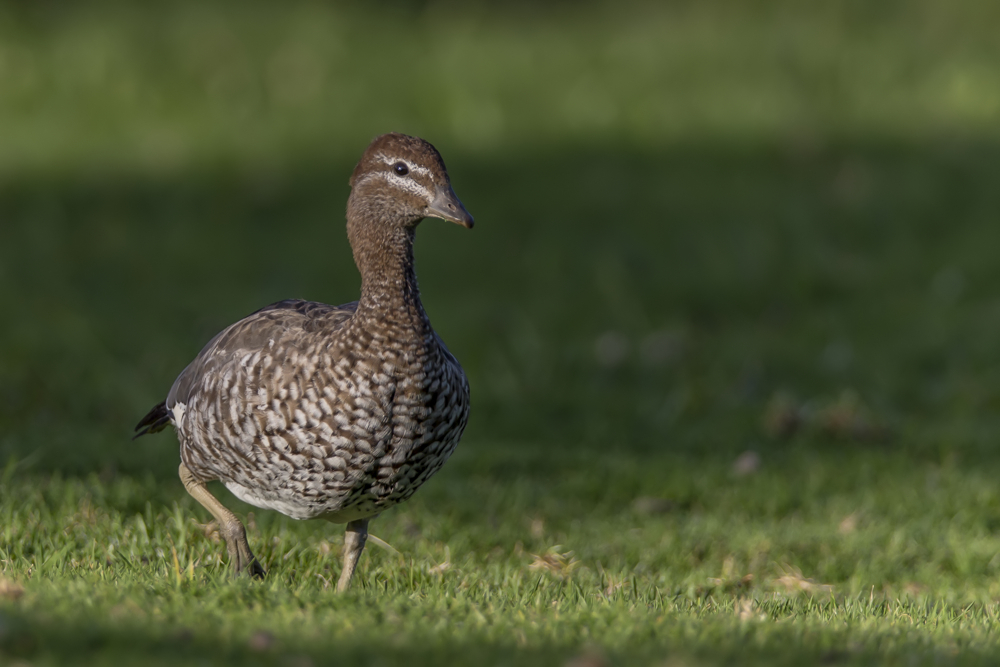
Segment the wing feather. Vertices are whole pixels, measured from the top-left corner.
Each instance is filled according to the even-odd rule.
[[[228,327],[211,339],[192,362],[177,377],[164,402],[154,407],[146,417],[137,425],[135,437],[162,430],[168,422],[171,410],[178,403],[188,404],[202,385],[204,378],[224,371],[225,367],[247,356],[266,351],[270,342],[322,331],[336,331],[353,315],[357,307],[357,302],[336,306],[302,300],[291,299],[270,304]]]

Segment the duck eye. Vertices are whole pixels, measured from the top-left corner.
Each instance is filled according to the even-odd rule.
[[[397,174],[404,175],[408,174],[409,170],[406,164],[402,162],[398,162],[392,166]]]

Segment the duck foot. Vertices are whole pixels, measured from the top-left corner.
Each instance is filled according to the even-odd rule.
[[[249,548],[245,527],[240,520],[208,491],[203,482],[196,480],[188,468],[182,462],[179,467],[179,476],[189,494],[211,513],[220,527],[220,532],[225,540],[231,565],[237,574],[245,572],[255,579],[262,579],[266,572]]]

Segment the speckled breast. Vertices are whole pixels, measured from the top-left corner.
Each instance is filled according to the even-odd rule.
[[[189,396],[189,403],[172,405],[172,419],[180,435],[182,462],[200,479],[219,479],[239,498],[258,507],[273,509],[298,519],[323,517],[339,523],[374,515],[410,497],[452,454],[466,425],[469,409],[469,386],[459,364],[432,331],[408,344],[385,346],[380,337],[357,332],[298,349],[293,341],[271,340],[259,351],[227,360],[217,372],[203,375],[201,386]]]

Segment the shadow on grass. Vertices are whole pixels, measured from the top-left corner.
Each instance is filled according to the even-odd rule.
[[[924,453],[936,460],[954,451],[993,459],[997,424],[989,417],[1000,391],[994,344],[1000,334],[1000,267],[997,263],[1000,148],[971,139],[912,145],[858,141],[830,143],[795,135],[783,143],[742,146],[691,145],[651,154],[569,150],[486,162],[462,155],[449,158],[456,189],[480,223],[471,234],[433,220],[422,225],[416,250],[425,303],[436,327],[468,371],[473,391],[473,417],[462,448],[471,457],[502,441],[508,453],[523,450],[537,472],[578,451],[639,461],[665,453],[730,460],[745,449],[784,451],[788,444],[765,434],[760,421],[775,396],[791,396],[806,410],[833,402],[847,391],[888,427],[891,437],[872,445]],[[0,216],[4,221],[0,292],[6,315],[0,334],[0,456],[26,460],[36,471],[145,473],[173,477],[177,444],[167,435],[130,442],[130,428],[168,389],[174,377],[218,329],[264,304],[291,296],[338,303],[355,299],[358,281],[342,226],[350,162],[314,162],[268,172],[189,174],[155,179],[129,174],[83,175],[45,181],[9,181],[0,186]],[[796,446],[824,451],[852,440],[804,435]],[[497,473],[519,475],[517,464]]]
[[[870,664],[900,660],[917,665],[956,660],[955,645],[938,637],[939,644],[931,644],[930,637],[904,636],[885,619],[884,626],[871,617],[863,629],[839,622],[836,627],[806,627],[790,618],[783,624],[742,621],[721,611],[700,616],[699,620],[678,618],[676,623],[666,623],[639,644],[629,642],[616,648],[599,648],[569,640],[518,647],[515,637],[500,639],[484,637],[490,631],[472,632],[466,641],[413,635],[389,622],[366,628],[350,639],[321,636],[313,625],[310,637],[298,632],[274,634],[262,628],[229,628],[222,630],[191,626],[166,618],[160,625],[137,624],[118,609],[104,617],[27,612],[7,603],[0,612],[0,656],[8,660],[30,660],[37,664],[74,664],[83,658],[94,664],[219,664],[305,666],[323,664],[377,665],[506,664],[529,665],[583,664],[656,664],[668,658],[683,664],[727,664],[732,661],[747,665]],[[991,664],[996,652],[970,648],[964,638],[959,665]],[[836,606],[845,614],[843,603],[778,603],[777,607],[811,608]],[[898,613],[923,614],[922,605],[914,603]],[[946,616],[959,618],[961,610],[941,612]]]

